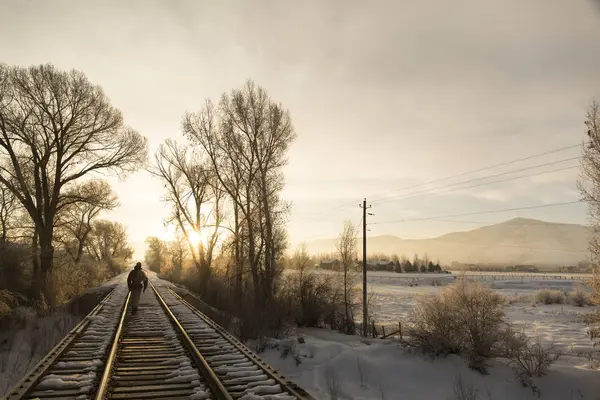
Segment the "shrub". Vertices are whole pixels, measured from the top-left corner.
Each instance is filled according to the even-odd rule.
[[[410,342],[428,354],[435,356],[457,353],[461,353],[467,356],[470,367],[485,374],[487,368],[486,359],[495,356],[494,351],[503,340],[507,324],[504,320],[504,298],[478,283],[470,283],[462,279],[455,284],[444,289],[437,295],[419,300],[414,315],[414,324],[409,330]]]
[[[335,289],[335,284],[331,276],[305,272],[304,274],[294,273],[290,273],[286,279],[284,286],[285,295],[289,297],[292,310],[292,317],[297,326],[304,327],[316,327],[321,326],[324,322],[326,313],[331,307],[331,303]]]
[[[565,300],[565,297],[562,291],[556,290],[543,289],[536,292],[536,297],[535,295],[536,302],[548,305],[551,304],[564,304]]]
[[[16,293],[11,292],[7,290],[0,290],[0,319],[5,316],[9,315],[14,308],[18,306],[26,300],[20,295]]]
[[[113,270],[115,263],[110,262],[106,263],[84,259],[78,264],[68,261],[64,261],[57,263],[54,272],[54,278],[58,304],[63,304],[80,295],[90,288],[98,286],[104,282],[117,274],[116,270]]]
[[[515,336],[517,339],[507,346],[505,356],[510,360],[510,364],[523,385],[533,387],[531,380],[534,377],[540,377],[546,375],[551,365],[561,357],[562,353],[556,346],[552,344],[545,346],[539,337],[534,341],[522,333]]]
[[[585,306],[589,304],[589,296],[584,290],[578,289],[574,291],[573,291],[569,294],[568,299],[569,303],[574,306],[581,307]]]
[[[463,351],[463,335],[458,327],[454,317],[455,309],[452,305],[448,303],[443,295],[418,299],[414,313],[414,325],[410,327],[408,331],[411,344],[419,348],[427,354],[434,356],[453,354]]]

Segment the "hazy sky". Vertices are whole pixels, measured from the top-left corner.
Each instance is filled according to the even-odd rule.
[[[373,206],[373,222],[432,217],[576,200],[577,168],[443,193],[458,186],[436,190],[432,188],[578,156],[577,148],[507,166],[386,195],[382,193],[579,143],[584,136],[583,116],[590,101],[600,94],[600,9],[591,1],[579,0],[339,1],[33,1],[0,1],[0,62],[24,65],[50,62],[63,69],[75,68],[85,72],[92,82],[103,87],[115,106],[122,110],[127,123],[149,138],[151,152],[167,137],[181,138],[180,121],[185,110],[197,110],[206,98],[217,99],[221,93],[242,85],[247,78],[253,79],[290,110],[298,137],[290,152],[285,197],[294,203],[289,226],[291,243],[337,235],[347,217],[359,222],[361,198],[399,197]],[[160,199],[162,186],[144,171],[114,185],[123,206],[106,216],[126,224],[139,258],[143,255],[145,236],[161,234],[166,208]],[[405,237],[425,237],[522,216],[565,222],[586,223],[586,205],[579,204],[522,211],[408,222],[372,225],[370,235],[393,233]],[[576,159],[486,180],[493,181],[577,165]],[[462,186],[486,183],[483,179]],[[411,193],[420,197],[402,199]]]

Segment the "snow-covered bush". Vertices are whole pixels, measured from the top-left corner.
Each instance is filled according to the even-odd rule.
[[[418,301],[414,315],[414,324],[409,330],[409,340],[413,345],[422,349],[425,353],[435,356],[457,353],[467,356],[470,367],[481,372],[486,372],[486,359],[496,356],[495,350],[502,341],[504,337],[507,325],[504,319],[504,298],[481,284],[459,279],[457,283],[444,289],[434,296],[423,298]]]
[[[565,297],[563,292],[558,290],[543,289],[536,292],[535,298],[536,302],[548,305],[551,304],[565,304]]]
[[[418,299],[416,305],[414,312],[414,325],[410,327],[408,331],[410,343],[429,355],[436,356],[458,353],[463,350],[463,335],[454,318],[455,307],[447,301],[443,294],[437,296],[432,296]]]
[[[569,293],[568,300],[569,304],[579,307],[583,307],[589,304],[589,295],[583,290],[581,289],[577,289]]]
[[[551,365],[562,356],[562,351],[553,344],[548,345],[544,345],[539,337],[534,342],[523,333],[513,335],[513,339],[506,347],[506,353],[504,356],[510,360],[510,364],[515,372],[515,374],[524,386],[533,387],[531,378],[540,377],[546,375]]]

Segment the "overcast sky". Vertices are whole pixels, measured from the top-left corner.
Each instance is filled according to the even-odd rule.
[[[442,219],[436,217],[577,200],[577,168],[486,185],[480,183],[575,166],[577,159],[469,183],[462,186],[482,185],[463,190],[449,184],[577,157],[578,147],[523,162],[397,192],[393,191],[527,156],[578,144],[584,137],[583,119],[589,102],[600,93],[600,12],[597,6],[589,0],[537,0],[321,1],[15,1],[0,0],[0,63],[26,65],[50,62],[61,68],[83,70],[92,82],[102,86],[115,105],[123,111],[127,123],[149,138],[151,152],[167,137],[181,138],[180,125],[182,113],[199,109],[206,98],[214,99],[250,78],[267,89],[271,96],[290,110],[298,137],[290,152],[285,197],[294,203],[289,225],[291,243],[338,235],[344,219],[360,220],[358,204],[362,199],[392,198],[374,206],[370,235],[391,234],[410,238],[428,237],[521,216],[564,222],[586,223],[586,207],[582,204]],[[145,236],[161,234],[166,209],[161,200],[161,185],[143,171],[113,185],[123,205],[106,217],[125,223],[139,258],[143,256]],[[383,222],[419,218],[434,218],[421,221],[390,223]]]

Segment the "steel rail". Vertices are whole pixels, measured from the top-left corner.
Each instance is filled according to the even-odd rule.
[[[116,356],[118,348],[119,340],[122,334],[124,322],[127,314],[127,309],[131,295],[131,291],[129,291],[125,299],[118,326],[115,332],[110,351],[105,364],[103,374],[99,384],[98,389],[94,397],[96,400],[100,400],[105,398],[109,385],[112,369]]]
[[[284,378],[276,371],[267,363],[255,353],[249,349],[229,332],[219,325],[217,324],[176,293],[170,286],[168,289],[174,297],[188,307],[193,313],[199,317],[208,325],[216,331],[239,351],[250,359],[254,361],[257,366],[263,370],[265,374],[278,383],[285,391],[301,400],[315,400],[310,394],[290,380]]]
[[[191,353],[200,371],[204,376],[215,400],[233,400],[233,397],[229,393],[219,378],[210,366],[204,357],[199,351],[179,321],[172,312],[153,284],[149,283],[164,310],[174,324]]]
[[[91,322],[91,318],[99,313],[102,308],[108,301],[114,292],[114,287],[77,325],[36,364],[8,393],[5,398],[7,400],[19,399],[24,398],[54,364],[56,361],[66,350],[85,330]]]

